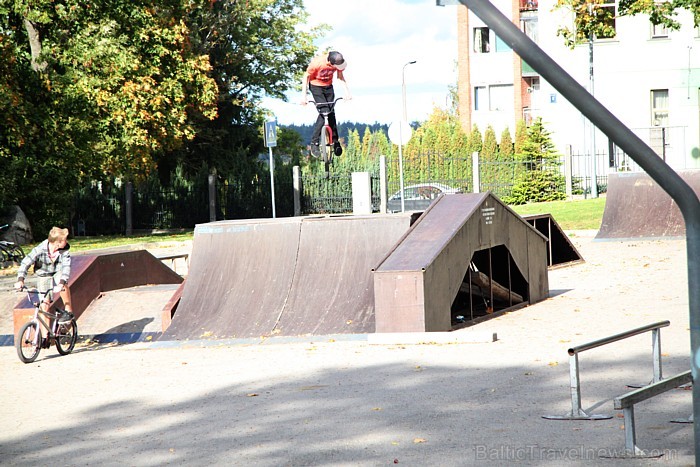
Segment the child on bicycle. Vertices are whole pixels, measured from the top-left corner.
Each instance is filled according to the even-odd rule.
[[[347,63],[341,53],[336,51],[332,51],[325,55],[319,55],[312,60],[302,78],[302,106],[307,104],[307,93],[310,89],[314,102],[319,103],[334,102],[335,98],[333,86],[333,80],[335,73],[344,86],[346,100],[351,100],[351,95],[344,74]],[[320,135],[325,122],[321,112],[327,112],[329,108],[325,106],[319,106],[319,113],[313,129],[311,144],[311,152],[314,157],[320,157],[319,143]],[[335,112],[328,114],[328,122],[333,132],[334,152],[336,156],[341,156],[342,148],[339,142]]]
[[[37,288],[41,294],[45,294],[41,307],[42,311],[47,311],[53,299],[53,295],[58,293],[63,300],[65,313],[59,317],[59,322],[68,322],[73,318],[70,291],[67,285],[70,276],[71,268],[70,245],[66,242],[69,232],[66,228],[53,227],[49,233],[48,238],[31,250],[21,262],[19,267],[17,281],[14,288],[21,290],[24,286],[24,281],[30,266],[34,265],[34,272],[37,277]]]

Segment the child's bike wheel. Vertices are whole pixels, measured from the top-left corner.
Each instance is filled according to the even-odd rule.
[[[78,335],[78,330],[76,320],[72,320],[68,323],[59,325],[58,334],[56,341],[56,346],[59,354],[66,355],[72,352],[77,341]]]
[[[35,322],[31,321],[24,324],[16,336],[15,345],[20,360],[24,363],[32,363],[37,357],[41,349],[42,336],[38,324]]]

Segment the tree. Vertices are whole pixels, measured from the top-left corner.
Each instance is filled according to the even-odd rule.
[[[521,159],[525,170],[519,171],[510,196],[503,196],[503,200],[508,204],[521,204],[529,202],[539,202],[565,199],[565,194],[562,189],[564,182],[564,177],[559,171],[559,155],[551,138],[551,134],[545,128],[541,118],[537,118],[527,130],[527,139],[523,142]]]
[[[681,25],[674,18],[680,9],[686,9],[693,14],[695,28],[700,27],[700,3],[696,0],[674,0],[659,2],[644,0],[619,0],[618,14],[622,16],[628,15],[633,16],[639,14],[648,14],[652,23],[656,25],[662,24],[671,29],[675,30],[680,29]]]
[[[203,164],[216,168],[217,172],[234,176],[241,171],[242,166],[252,164],[260,151],[264,149],[257,130],[263,123],[264,113],[260,107],[260,101],[265,95],[284,99],[286,91],[298,85],[301,76],[316,50],[313,41],[327,28],[321,25],[306,32],[300,27],[308,19],[301,0],[260,0],[243,2],[234,0],[200,2],[188,17],[187,23],[193,34],[190,39],[198,53],[208,56],[212,68],[211,74],[217,85],[217,117],[211,121],[200,119],[196,136],[183,150],[164,155],[164,163],[171,165],[184,164],[189,171]]]
[[[567,46],[573,48],[576,44],[587,41],[591,37],[614,37],[615,33],[614,24],[614,8],[601,8],[608,0],[557,0],[556,8],[569,8],[574,14],[574,25],[573,30],[567,27],[558,28],[557,34],[563,37]],[[648,14],[651,22],[656,25],[662,24],[671,29],[680,29],[681,25],[675,18],[679,10],[686,9],[693,14],[695,27],[700,26],[700,3],[696,0],[671,0],[660,2],[648,0],[618,0],[618,16],[633,16],[639,14]]]
[[[154,168],[156,155],[177,147],[194,136],[193,115],[211,119],[215,113],[216,85],[208,75],[210,68],[207,57],[195,54],[188,39],[189,31],[183,20],[193,3],[185,0],[154,1],[148,0],[99,2],[75,0],[12,0],[0,5],[0,61],[4,66],[0,96],[0,128],[14,128],[0,137],[0,155],[3,172],[14,177],[12,199],[5,195],[4,202],[20,203],[32,221],[43,230],[47,224],[68,222],[67,213],[72,191],[80,181],[105,172],[130,178],[144,177]]]

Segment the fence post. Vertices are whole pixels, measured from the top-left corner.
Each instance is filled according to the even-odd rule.
[[[210,173],[208,176],[208,186],[209,208],[209,222],[216,222],[216,177],[215,173]]]
[[[473,187],[473,193],[480,193],[480,185],[479,162],[479,153],[475,151],[472,154],[472,165]]]
[[[379,212],[385,214],[387,211],[387,198],[388,194],[387,185],[387,175],[386,160],[386,156],[380,155],[379,161],[380,193],[380,203]]]
[[[125,185],[125,235],[129,236],[133,234],[133,226],[132,207],[132,203],[133,185],[131,181],[127,181]]]
[[[296,217],[301,216],[301,204],[300,200],[301,196],[301,176],[300,167],[295,165],[292,169],[293,169],[293,196],[294,216]]]
[[[567,199],[572,199],[573,194],[572,185],[572,145],[566,145],[565,149],[564,160],[565,181],[566,189],[566,193]]]

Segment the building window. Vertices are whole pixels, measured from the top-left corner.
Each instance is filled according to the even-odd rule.
[[[614,38],[616,34],[616,25],[615,21],[616,15],[616,0],[603,0],[603,3],[599,5],[596,14],[609,31],[608,33],[602,33],[598,35],[597,39],[605,39]]]
[[[538,43],[538,18],[535,16],[529,16],[527,17],[521,17],[521,29],[529,39],[530,38],[533,42]]]
[[[487,102],[486,87],[482,86],[476,86],[474,89],[474,110],[477,111],[487,108]]]
[[[508,52],[512,51],[512,49],[506,42],[496,35],[495,38],[495,51],[496,53],[501,52]]]
[[[494,111],[504,111],[513,107],[514,98],[513,93],[513,85],[493,85],[489,87],[489,110]]]
[[[616,5],[615,0],[597,0],[600,2],[593,2],[588,4],[588,12],[596,17],[596,26],[595,39],[610,39],[616,37],[616,24],[615,20],[616,16]],[[584,41],[588,41],[587,37]],[[580,36],[578,40],[582,39]]]
[[[540,90],[540,78],[539,76],[535,76],[533,77],[525,77],[524,79],[527,85],[527,89],[525,90],[529,93],[532,93]]]
[[[490,51],[489,40],[489,27],[478,27],[474,29],[473,39],[474,49],[474,53],[487,53]]]
[[[669,28],[662,24],[654,25],[652,22],[651,27],[651,37],[654,38],[667,38],[669,35]]]
[[[651,90],[651,125],[657,127],[666,127],[669,123],[669,94],[667,89],[663,89],[659,90]]]

